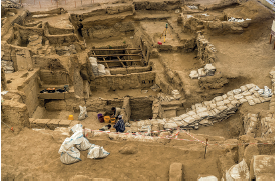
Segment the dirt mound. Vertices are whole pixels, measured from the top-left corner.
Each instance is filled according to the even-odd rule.
[[[137,146],[136,146],[132,144],[128,144],[124,146],[118,151],[122,154],[134,154],[138,152],[138,150]]]

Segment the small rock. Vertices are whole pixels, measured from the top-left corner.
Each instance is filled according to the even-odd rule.
[[[138,152],[138,149],[136,145],[131,145],[129,144],[124,146],[118,151],[122,154],[134,154]]]

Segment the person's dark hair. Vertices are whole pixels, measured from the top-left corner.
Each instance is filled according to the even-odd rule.
[[[114,111],[115,109],[115,107],[112,107],[111,110]]]
[[[111,127],[111,125],[110,124],[107,125],[108,127],[109,130]]]

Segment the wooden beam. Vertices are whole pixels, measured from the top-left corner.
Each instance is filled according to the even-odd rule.
[[[125,49],[91,49],[94,51],[117,51],[130,50],[136,50],[141,51],[141,49],[137,48],[127,48]]]
[[[93,55],[93,57],[107,57],[114,56],[112,57],[123,56],[143,56],[139,54],[107,54],[105,55]]]
[[[107,68],[109,69],[109,67],[104,57],[103,58],[104,62]]]
[[[107,62],[111,63],[115,62],[119,63],[121,61],[117,60],[119,61],[113,60],[110,60],[106,61],[96,61],[100,63],[104,62],[109,63]],[[140,59],[138,60],[122,60],[122,62],[139,62],[143,61]]]
[[[124,68],[125,67],[126,67],[118,56],[117,57]]]

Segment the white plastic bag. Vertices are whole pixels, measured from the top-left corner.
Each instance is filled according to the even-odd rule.
[[[80,158],[80,153],[75,147],[71,147],[70,149],[65,152],[62,152],[60,158],[61,162],[65,164],[71,164],[82,160]]]
[[[109,153],[103,149],[104,148],[94,144],[91,144],[93,145],[89,148],[87,158],[96,159],[100,158],[104,158],[108,156],[111,153]]]
[[[92,145],[86,138],[82,137],[82,142],[80,144],[76,144],[76,148],[82,151],[85,150],[89,149]]]
[[[87,117],[88,117],[85,105],[84,107],[79,106],[80,108],[80,113],[78,117],[78,120],[82,120],[86,118]]]
[[[82,126],[83,128],[82,124],[77,124],[75,125],[71,128],[71,130],[74,134],[76,131],[82,131],[83,130]]]
[[[61,154],[62,152],[66,152],[69,148],[73,147],[74,144],[79,144],[81,143],[83,139],[82,140],[83,136],[82,131],[76,131],[70,138],[66,138],[62,144],[60,148],[58,153]]]

